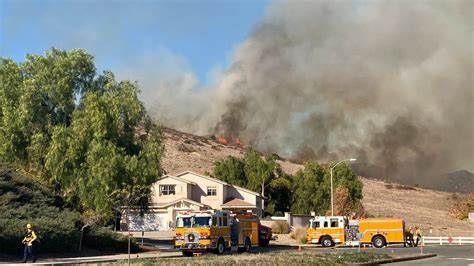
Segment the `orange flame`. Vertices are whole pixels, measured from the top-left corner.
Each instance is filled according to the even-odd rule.
[[[227,139],[223,136],[221,136],[217,138],[217,140],[220,144],[227,145],[228,143]]]
[[[235,143],[237,144],[235,145],[242,146],[242,144],[240,140],[240,138],[236,138]]]

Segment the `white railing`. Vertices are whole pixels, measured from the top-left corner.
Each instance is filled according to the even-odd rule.
[[[428,244],[449,245],[457,245],[470,244],[474,244],[474,237],[446,237],[438,236],[440,237],[429,236],[425,236],[422,238],[423,244],[424,245]]]

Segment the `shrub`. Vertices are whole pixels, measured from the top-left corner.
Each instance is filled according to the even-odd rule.
[[[304,238],[306,239],[306,230],[307,229],[299,227],[301,228],[296,228],[295,230],[291,232],[290,237],[295,240],[296,240],[301,243],[303,237]]]
[[[303,236],[299,238],[299,243],[304,244],[308,243],[307,242],[307,237],[305,236]]]
[[[273,233],[278,234],[288,234],[290,230],[289,229],[289,224],[285,221],[276,221],[271,225],[272,231]]]
[[[0,167],[0,211],[1,215],[0,220],[0,251],[6,253],[15,253],[22,252],[22,246],[21,241],[24,236],[26,223],[31,223],[38,237],[37,249],[42,252],[62,252],[77,249],[79,242],[79,232],[77,229],[81,222],[81,217],[79,213],[62,207],[63,204],[61,200],[55,197],[49,188],[30,178],[19,174],[14,171]]]
[[[464,220],[468,218],[468,213],[474,211],[474,192],[469,194],[467,196],[461,197],[456,196],[454,200],[452,209],[450,210],[450,214],[457,219]]]
[[[85,233],[84,240],[85,245],[92,248],[103,251],[112,251],[127,252],[128,248],[128,237],[121,234],[115,232],[108,228],[104,227],[93,227]],[[137,252],[139,249],[135,239],[131,239],[131,252]]]

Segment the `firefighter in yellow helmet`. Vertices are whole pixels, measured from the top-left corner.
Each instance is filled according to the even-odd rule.
[[[418,246],[419,242],[423,241],[422,240],[423,235],[422,232],[421,227],[420,229],[417,225],[415,228],[415,234],[416,238],[415,247]]]
[[[407,242],[410,247],[413,247],[414,245],[414,237],[413,239],[414,235],[415,231],[414,231],[413,227],[409,227],[409,228],[406,234],[407,234]]]
[[[33,231],[32,226],[31,224],[27,224],[26,227],[26,231],[25,236],[22,242],[24,245],[24,252],[23,263],[26,263],[29,256],[31,256],[33,264],[36,260],[33,248],[34,241],[37,239],[36,233]]]

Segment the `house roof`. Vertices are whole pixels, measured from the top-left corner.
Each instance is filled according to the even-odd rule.
[[[186,174],[192,174],[208,180],[225,185],[236,188],[236,189],[241,190],[253,195],[258,196],[262,196],[258,193],[241,187],[227,183],[227,182],[217,179],[207,176],[198,174],[194,172],[190,171],[186,171],[175,175],[178,177],[182,176]]]
[[[187,202],[191,204],[196,205],[200,207],[204,207],[207,206],[203,204],[186,198],[181,198],[167,203],[159,204],[151,206],[152,207],[167,207],[176,203],[183,201]]]
[[[166,175],[164,176],[162,176],[158,181],[166,178],[170,178],[186,183],[194,185],[198,185],[196,183],[179,177],[178,176]]]
[[[221,207],[234,208],[255,208],[257,207],[253,204],[252,204],[240,199],[234,198],[221,205]]]

